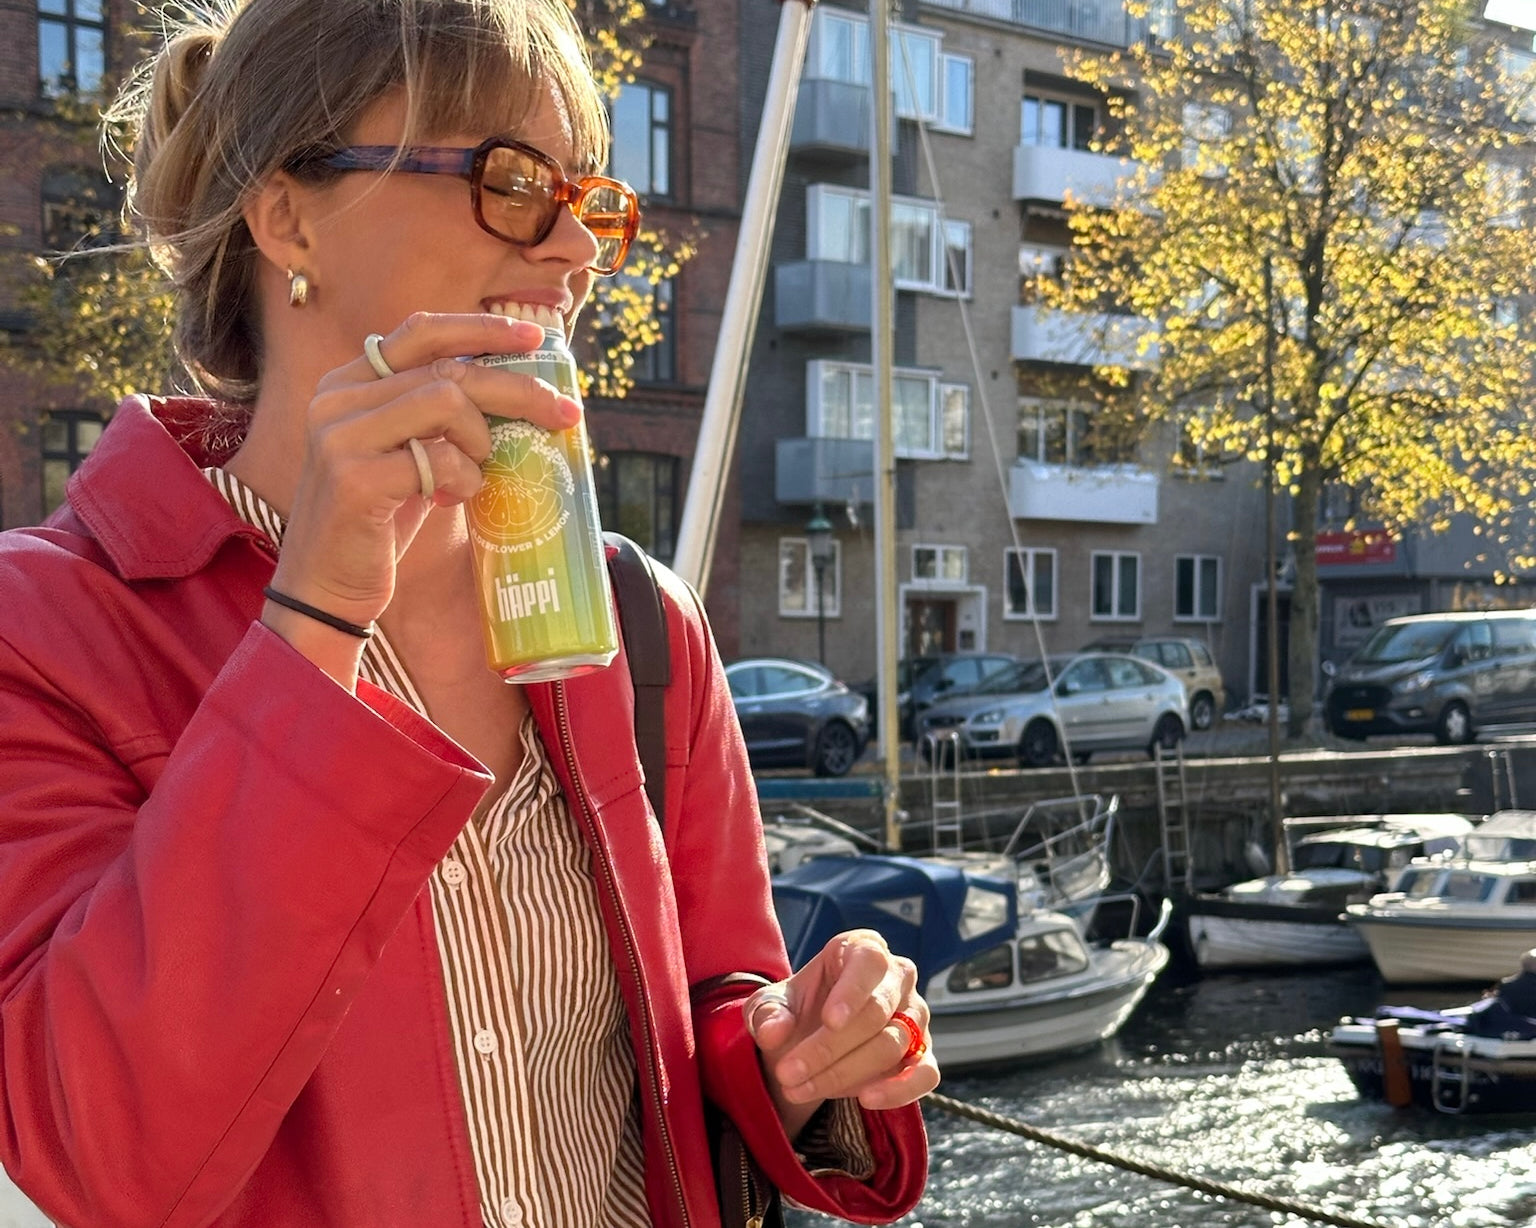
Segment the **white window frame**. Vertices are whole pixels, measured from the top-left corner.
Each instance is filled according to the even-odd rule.
[[[975,66],[972,56],[950,53],[941,53],[940,57],[938,106],[939,116],[931,126],[933,130],[960,135],[972,135],[974,131],[975,103]],[[952,113],[949,106],[952,74],[964,73],[964,114],[959,116]]]
[[[932,125],[940,119],[942,104],[942,34],[935,30],[894,22],[889,27],[890,84],[896,99],[896,113],[903,118],[920,119]],[[867,16],[822,5],[814,10],[806,60],[806,75],[813,78],[841,81],[850,84],[868,86],[871,82],[869,25]],[[832,49],[831,39],[833,26],[844,26],[853,58],[852,64],[832,64],[826,61]],[[907,66],[904,60],[911,60],[914,78],[921,75],[927,79],[914,81],[920,96],[925,93],[931,105],[919,110],[908,98],[906,84]],[[909,48],[917,43],[931,45],[925,66],[910,54],[903,58],[899,40],[906,41]]]
[[[1093,551],[1090,556],[1089,580],[1090,592],[1088,605],[1090,622],[1139,622],[1141,618],[1141,601],[1143,588],[1141,554],[1135,551]],[[1111,613],[1106,614],[1097,612],[1097,586],[1098,560],[1102,558],[1112,559],[1110,601]],[[1134,560],[1136,579],[1136,600],[1134,610],[1128,612],[1122,611],[1121,577],[1123,561]]]
[[[1078,455],[1081,435],[1091,428],[1094,406],[1092,402],[1071,400],[1064,398],[1020,397],[1018,402],[1019,412],[1019,428],[1015,435],[1022,434],[1022,418],[1027,410],[1033,409],[1037,425],[1036,434],[1037,443],[1045,438],[1045,432],[1039,428],[1042,412],[1048,409],[1065,411],[1064,439],[1065,455],[1060,459],[1052,459],[1038,455],[1028,456],[1019,451],[1018,459],[1027,463],[1055,465],[1065,468],[1089,468],[1093,465],[1079,462]],[[1080,419],[1090,424],[1081,433],[1076,427]]]
[[[1519,101],[1512,114],[1512,118],[1525,123],[1536,123],[1536,89],[1532,86],[1536,77],[1536,52],[1508,46],[1499,47],[1498,56],[1499,69],[1507,89],[1515,90]]]
[[[873,439],[873,369],[871,365],[828,360],[812,360],[806,363],[806,435],[812,438],[842,438]],[[928,460],[953,459],[955,454],[944,452],[942,389],[954,386],[942,383],[939,373],[930,370],[894,368],[893,381],[923,382],[926,386],[928,403],[928,429],[926,447],[912,447],[904,445],[898,430],[895,453],[900,458]],[[846,377],[849,400],[849,428],[847,432],[830,430],[825,415],[823,393],[828,378]],[[869,393],[868,400],[860,398],[861,380]],[[860,414],[860,405],[866,406],[867,413]],[[969,432],[967,406],[967,437]]]
[[[1519,165],[1490,158],[1485,164],[1486,176],[1486,193],[1490,225],[1501,227],[1513,227],[1520,224],[1525,188],[1525,169]]]
[[[1232,132],[1232,117],[1227,109],[1216,104],[1193,101],[1184,104],[1182,111],[1183,138],[1181,160],[1182,169],[1195,171],[1207,178],[1225,178],[1226,167],[1207,152],[1205,147],[1223,144]]]
[[[824,183],[810,184],[806,191],[806,259],[848,263],[868,264],[868,258],[849,260],[849,256],[864,256],[870,249],[867,237],[861,245],[856,237],[869,233],[869,191]],[[942,214],[936,201],[924,198],[897,196],[892,198],[893,209],[917,216],[917,220],[927,228],[927,278],[903,277],[898,267],[893,269],[895,288],[955,299],[957,292],[949,286],[947,239],[952,235],[964,236],[963,272],[965,284],[958,293],[970,298],[973,281],[973,232],[971,223]],[[824,218],[831,218],[833,209],[844,210],[852,203],[854,219],[847,233],[858,246],[854,252],[830,249],[823,224]]]
[[[959,460],[968,460],[970,447],[970,386],[966,384],[940,382],[937,387],[938,437],[939,448],[946,459]],[[949,436],[949,416],[951,411],[952,397],[958,405],[959,439],[953,446]]]
[[[1020,144],[1038,148],[1086,152],[1102,130],[1104,121],[1104,106],[1099,100],[1070,94],[1027,88],[1020,98],[1019,118],[1020,122]],[[1024,104],[1032,99],[1038,104],[1058,104],[1066,108],[1066,119],[1068,130],[1065,145],[1031,143],[1026,140],[1027,134],[1024,128]],[[1077,144],[1077,107],[1089,108],[1093,113],[1092,131],[1086,145]]]
[[[816,570],[811,559],[809,538],[792,536],[779,538],[777,570],[778,612],[782,619],[816,619],[818,615]],[[841,543],[834,538],[832,557],[825,570],[826,586],[821,616],[827,619],[840,618],[841,576]],[[797,564],[804,577],[804,590],[805,609],[798,608],[789,601],[791,589],[786,583],[786,550],[801,556]]]
[[[911,575],[913,585],[921,587],[949,588],[968,585],[968,547],[960,545],[929,543],[918,543],[911,546]],[[933,566],[932,575],[922,575],[920,558],[926,555],[932,555]],[[958,560],[958,575],[946,575],[945,560]]]
[[[1174,557],[1174,602],[1173,621],[1181,623],[1207,623],[1218,622],[1222,620],[1223,572],[1222,556],[1202,554],[1181,554]],[[1195,607],[1192,611],[1180,611],[1179,606],[1179,571],[1186,563],[1192,567],[1192,591]],[[1202,574],[1207,565],[1215,572],[1214,594],[1215,608],[1209,612],[1201,610]]]
[[[1050,547],[1008,547],[1004,552],[1002,587],[1004,621],[1056,621],[1060,578],[1058,550]],[[1048,610],[1040,610],[1034,587],[1035,566],[1037,559],[1048,557],[1051,577],[1051,604]],[[1011,558],[1018,558],[1027,597],[1025,608],[1021,611],[1012,607],[1009,567]]]
[[[1031,279],[1043,277],[1059,281],[1063,275],[1069,253],[1067,248],[1031,243],[1023,243],[1018,248],[1019,272],[1021,277]]]

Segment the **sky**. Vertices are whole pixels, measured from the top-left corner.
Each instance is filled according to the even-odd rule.
[[[1525,29],[1536,30],[1536,0],[1489,0],[1485,12],[1485,19]]]

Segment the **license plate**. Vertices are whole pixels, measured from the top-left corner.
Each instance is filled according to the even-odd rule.
[[[1364,708],[1366,709],[1350,709],[1345,712],[1345,718],[1350,721],[1369,721],[1374,719],[1374,709]]]

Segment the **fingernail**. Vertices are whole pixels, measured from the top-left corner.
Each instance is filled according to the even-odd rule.
[[[581,403],[570,397],[561,395],[556,403],[565,422],[569,425],[573,425],[581,418],[582,412]]]

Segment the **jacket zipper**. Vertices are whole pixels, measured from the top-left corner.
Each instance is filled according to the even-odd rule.
[[[556,681],[552,687],[557,727],[567,767],[577,796],[578,808],[587,831],[599,880],[611,903],[635,983],[641,990],[643,999],[644,981],[632,933],[622,909],[609,862],[600,852],[595,814],[581,779],[570,729],[564,684]],[[650,1017],[642,1001],[639,1013],[646,1057],[646,1073],[650,1082],[658,1129],[677,1198],[682,1224],[689,1225],[690,1219],[674,1145],[662,1105],[662,1095],[656,1046]]]

